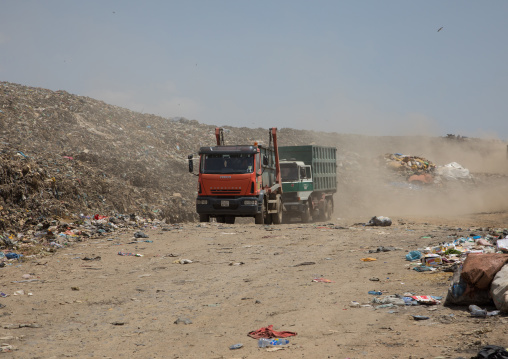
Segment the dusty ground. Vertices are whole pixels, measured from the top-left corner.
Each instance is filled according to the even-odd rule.
[[[35,235],[62,217],[127,214],[165,221],[163,226],[143,228],[151,242],[133,239],[134,229],[76,242],[51,255],[14,262],[0,269],[0,292],[9,296],[0,298],[0,348],[14,348],[0,354],[14,358],[315,358],[471,358],[484,344],[506,345],[507,317],[471,318],[466,308],[448,308],[443,305],[377,309],[349,307],[352,300],[367,305],[373,298],[367,291],[380,290],[385,294],[446,295],[451,272],[420,273],[410,269],[404,255],[409,251],[468,235],[490,233],[492,229],[508,227],[508,164],[505,142],[493,139],[453,139],[421,136],[378,137],[279,129],[279,145],[318,144],[337,147],[338,190],[333,223],[290,224],[270,227],[255,226],[252,219],[225,226],[213,223],[203,226],[193,222],[196,178],[187,172],[187,157],[201,146],[214,144],[214,126],[184,119],[170,119],[129,111],[81,96],[0,82],[0,250],[11,250],[10,239],[24,238],[31,247],[16,248],[27,254],[50,247],[50,242],[61,238]],[[405,175],[389,173],[375,164],[386,152],[423,156],[439,166],[455,161],[472,171],[473,179],[408,189]],[[275,329],[298,332],[281,351],[270,352],[260,348],[246,333],[273,324]],[[267,129],[227,128],[226,144],[266,141]],[[359,226],[375,215],[391,216],[394,225],[384,228]],[[401,248],[393,252],[368,253],[380,246]],[[140,257],[118,255],[119,251],[144,254]],[[311,282],[316,277],[328,278],[332,283]],[[429,320],[415,321],[411,315],[426,315]],[[192,264],[175,264],[177,259],[190,259]],[[242,349],[230,350],[230,345],[242,343]],[[377,261],[363,262],[364,257],[373,257]]]
[[[449,308],[442,305],[377,309],[349,307],[350,301],[369,303],[373,297],[368,291],[379,290],[386,294],[446,295],[451,272],[421,273],[409,269],[405,256],[407,251],[475,233],[484,233],[480,229],[506,227],[508,212],[453,217],[394,217],[392,227],[367,227],[356,224],[369,218],[334,218],[333,223],[290,224],[266,227],[247,223],[231,225],[189,223],[144,229],[149,239],[133,239],[134,231],[76,244],[47,257],[16,263],[0,270],[1,291],[10,295],[0,300],[6,307],[0,310],[2,317],[1,342],[13,345],[17,349],[3,355],[17,358],[239,358],[471,358],[485,344],[506,345],[508,318],[501,316],[479,319],[471,317],[466,308]],[[278,330],[294,331],[298,333],[283,350],[271,352],[258,348],[255,340],[247,336],[248,332],[271,324]],[[367,253],[381,246],[392,246],[402,249],[381,253]],[[332,283],[311,282],[316,276],[331,279]],[[429,315],[429,320],[415,321],[411,315]],[[117,255],[119,251],[142,254],[142,257]],[[191,259],[191,264],[175,264],[177,259]],[[242,349],[230,350],[229,346],[242,342]],[[364,257],[374,257],[377,261],[363,262]],[[193,322],[175,324],[178,319]],[[22,289],[25,295],[12,295]]]

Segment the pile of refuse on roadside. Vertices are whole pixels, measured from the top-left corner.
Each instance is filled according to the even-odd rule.
[[[420,272],[453,272],[452,281],[443,304],[449,306],[467,306],[472,317],[488,317],[508,312],[508,229],[499,229],[482,236],[473,234],[468,237],[462,237],[431,247],[422,248],[408,252],[404,258],[409,261],[408,268]],[[407,292],[403,294],[386,295],[381,291],[372,290],[368,294],[376,296],[367,303],[351,301],[349,306],[353,308],[371,308],[376,309],[423,305],[430,306],[441,304],[444,297]],[[370,250],[369,253],[396,250],[397,248],[388,248],[380,247],[375,250]],[[425,320],[431,318],[427,316],[412,315],[414,320]],[[367,261],[371,258],[363,258],[362,261]],[[377,278],[371,278],[370,281],[377,281]],[[486,310],[490,307],[496,310]]]
[[[115,233],[121,233],[131,230],[157,226],[164,230],[171,229],[171,225],[167,225],[163,222],[157,220],[145,219],[133,214],[130,215],[120,214],[113,216],[96,215],[92,216],[81,215],[79,220],[75,221],[71,221],[63,219],[46,220],[38,224],[33,230],[29,230],[24,233],[18,233],[17,235],[4,233],[0,237],[0,267],[11,264],[23,257],[28,258],[34,256],[41,256],[55,251],[60,248],[65,248],[89,238],[97,238]]]
[[[433,247],[428,247],[421,249],[410,251],[406,256],[406,260],[411,261],[411,267],[415,270],[420,272],[429,271],[436,271],[438,268],[448,270],[455,264],[462,264],[468,254],[499,253],[508,253],[508,230],[504,229],[484,236],[476,235],[472,235],[468,237],[461,237],[449,242],[445,242]]]
[[[404,155],[400,153],[390,154],[389,153],[384,155],[384,159],[387,166],[395,170],[405,172],[409,174],[431,173],[435,168],[437,166],[430,161],[422,157],[418,156],[414,156]]]
[[[508,265],[508,234],[508,229],[500,229],[484,236],[474,235],[467,237],[461,237],[434,247],[429,247],[407,253],[406,260],[411,262],[409,267],[419,272],[449,271],[454,273],[445,301],[444,305],[468,305],[472,315],[485,317],[498,314],[501,312],[508,313]],[[498,311],[489,311],[479,308],[478,306],[495,306]]]
[[[441,183],[444,181],[469,180],[473,179],[469,170],[456,162],[452,162],[442,166],[438,166],[427,159],[423,157],[406,155],[399,153],[392,154],[388,153],[383,156],[383,161],[386,167],[393,170],[406,177],[408,183],[427,184]]]

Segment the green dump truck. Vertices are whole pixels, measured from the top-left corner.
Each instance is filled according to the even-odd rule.
[[[336,148],[312,145],[304,146],[283,146],[279,147],[280,166],[283,192],[282,196],[283,202],[283,220],[286,224],[296,218],[300,218],[303,223],[312,220],[330,220],[334,209],[333,194],[337,192]]]

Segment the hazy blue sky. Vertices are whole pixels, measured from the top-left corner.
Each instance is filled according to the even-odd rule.
[[[228,0],[135,1],[123,0],[0,0],[0,80],[87,96],[137,111],[169,117],[183,117],[209,124],[254,127],[288,127],[345,133],[388,135],[420,134],[442,136],[450,133],[476,137],[488,136],[508,140],[508,1],[432,0],[320,0]]]

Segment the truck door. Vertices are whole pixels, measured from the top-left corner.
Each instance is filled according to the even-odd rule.
[[[311,182],[312,180],[312,173],[311,166],[309,165],[307,166],[305,166],[306,175],[306,179],[310,180]]]
[[[257,193],[258,192],[261,186],[262,180],[262,169],[261,156],[259,152],[255,155],[255,164],[256,182],[255,186],[256,184],[255,193]]]

